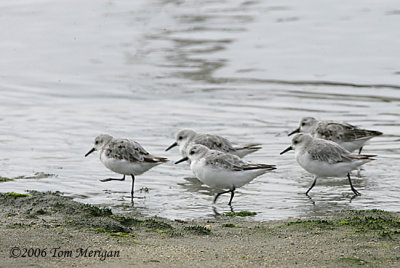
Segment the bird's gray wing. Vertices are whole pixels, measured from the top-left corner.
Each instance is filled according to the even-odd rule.
[[[342,140],[345,141],[353,141],[358,140],[369,139],[376,136],[382,135],[382,133],[378,131],[362,129],[357,129],[359,128],[348,131],[344,131],[341,136]]]
[[[353,160],[349,157],[350,153],[335,143],[323,140],[317,139],[307,148],[308,155],[309,154],[313,160],[317,160],[330,163],[331,164],[342,162],[349,162]]]
[[[319,125],[316,130],[320,137],[337,142],[349,142],[357,140],[366,139],[373,138],[371,137],[382,135],[382,133],[378,131],[371,130],[361,129],[355,126],[345,123],[330,122],[328,123]]]
[[[318,137],[336,142],[340,142],[352,140],[351,138],[352,134],[358,129],[354,126],[346,123],[341,123],[329,121],[330,122],[319,122],[317,126],[314,130]]]
[[[207,147],[212,150],[216,150],[224,152],[229,152],[233,150],[233,147],[231,143],[226,139],[220,136],[208,134],[199,134],[193,139],[193,143],[197,144],[201,144]]]
[[[221,152],[215,150],[211,150],[207,155],[205,158],[206,164],[215,168],[223,168],[225,169],[238,171],[243,170],[247,163],[238,157],[238,156]]]
[[[145,158],[152,158],[152,156],[138,143],[137,142],[126,139],[113,139],[115,140],[111,141],[106,150],[106,155],[109,157],[131,161],[131,162],[140,161],[140,162],[145,161]]]

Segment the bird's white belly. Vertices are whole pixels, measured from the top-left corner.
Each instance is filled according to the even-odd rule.
[[[257,170],[237,171],[229,170],[221,168],[215,168],[210,166],[206,166],[203,159],[199,161],[192,162],[191,167],[193,172],[200,181],[212,188],[219,189],[229,189],[238,188],[248,183],[256,177],[266,172],[265,170]]]
[[[367,140],[365,139],[359,139],[361,140],[356,140],[349,142],[343,142],[337,143],[345,149],[349,151],[349,152],[353,152],[355,150],[360,148],[364,145]]]
[[[352,152],[357,149],[361,148],[370,138],[369,136],[368,138],[364,138],[350,141],[342,141],[341,139],[337,138],[333,138],[329,139],[329,138],[326,140],[330,140],[338,144],[345,149],[350,152]],[[317,133],[313,135],[315,137],[323,139],[327,139],[324,136]]]
[[[296,159],[300,166],[310,173],[314,174],[318,177],[338,177],[345,176],[349,172],[354,169],[352,164],[347,162],[331,164],[327,162],[317,160],[313,160],[308,154],[300,154],[296,155]]]
[[[113,158],[109,158],[107,157],[103,154],[100,159],[105,166],[106,167],[111,170],[117,173],[127,175],[133,174],[134,175],[139,175],[145,172],[154,166],[154,164],[152,163],[140,162],[131,162],[126,160],[122,160]]]

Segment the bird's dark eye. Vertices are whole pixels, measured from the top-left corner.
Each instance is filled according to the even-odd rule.
[[[100,141],[95,141],[95,144],[98,144],[99,142]]]
[[[190,150],[190,155],[192,155],[196,152],[192,150],[191,152]]]
[[[292,143],[297,144],[298,144],[298,141],[296,140]]]
[[[303,122],[301,125],[301,126],[305,126],[306,124]]]
[[[182,140],[183,138],[184,137],[180,136],[179,135],[178,140]]]

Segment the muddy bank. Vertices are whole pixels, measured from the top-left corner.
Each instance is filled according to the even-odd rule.
[[[110,209],[79,203],[59,193],[30,192],[26,195],[7,193],[0,194],[0,266],[39,267],[91,266],[146,267],[163,267],[167,266],[186,267],[190,266],[209,267],[221,266],[226,267],[251,265],[255,266],[280,267],[296,266],[300,267],[311,266],[346,267],[350,265],[361,265],[379,267],[400,267],[400,213],[391,213],[377,210],[361,211],[345,211],[332,214],[328,217],[302,220],[292,219],[284,221],[255,222],[238,217],[223,217],[219,220],[211,222],[192,222],[172,221],[156,218],[144,218],[140,215],[114,215]]]

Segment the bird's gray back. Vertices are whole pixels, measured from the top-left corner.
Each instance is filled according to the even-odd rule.
[[[240,170],[244,170],[244,167],[248,164],[240,158],[238,156],[218,151],[214,150],[210,150],[205,157],[205,164],[216,168],[221,168],[225,169],[238,171]]]
[[[110,158],[120,159],[121,160],[125,160],[133,162],[140,161],[140,162],[145,161],[146,158],[153,158],[153,156],[148,153],[139,143],[126,139],[114,139],[104,148],[105,152],[105,155]]]
[[[348,157],[350,153],[338,145],[336,143],[316,138],[312,142],[306,149],[307,153],[310,155],[313,160],[317,160],[330,163],[347,162],[353,161]]]
[[[361,129],[357,127],[347,123],[330,122],[329,121],[325,122],[320,122],[314,132],[321,138],[329,140],[340,143],[341,142],[349,142],[362,139],[366,139],[371,138],[375,136],[381,135],[381,133],[376,131],[371,130]]]
[[[207,147],[212,150],[216,150],[224,152],[229,152],[233,150],[234,150],[232,144],[226,139],[222,137],[216,135],[206,134],[199,134],[194,138],[192,142],[196,144],[201,144]]]

